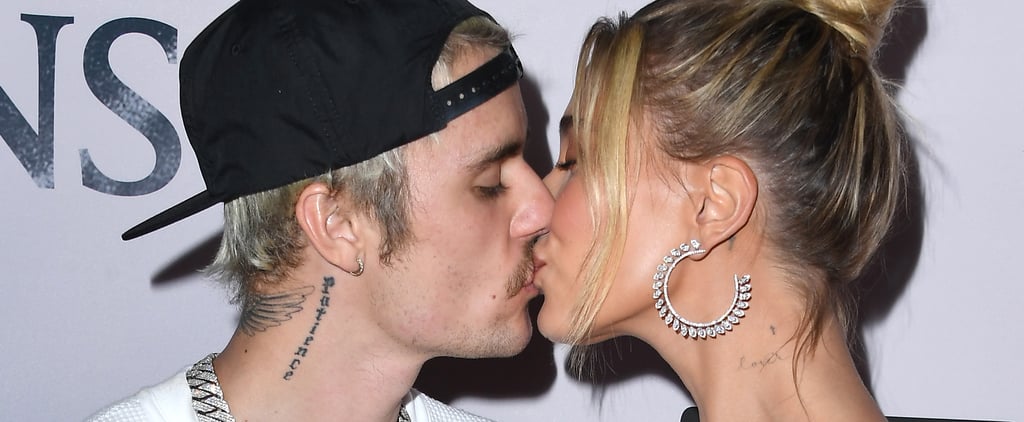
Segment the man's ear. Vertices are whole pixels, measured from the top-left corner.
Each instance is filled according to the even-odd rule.
[[[360,267],[358,260],[364,259],[364,240],[360,231],[364,226],[362,214],[354,211],[351,206],[339,195],[333,195],[327,185],[321,182],[313,182],[301,191],[296,202],[295,213],[297,222],[310,244],[324,260],[350,273],[358,271]]]
[[[702,200],[697,217],[700,238],[709,248],[726,241],[732,237],[750,221],[758,194],[758,183],[755,175],[745,161],[733,156],[720,156],[706,162],[701,173],[702,178],[699,182],[701,186]]]

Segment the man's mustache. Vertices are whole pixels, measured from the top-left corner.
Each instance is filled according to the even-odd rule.
[[[511,298],[519,294],[522,288],[532,275],[534,269],[533,248],[538,238],[534,238],[524,246],[523,258],[516,268],[509,280],[507,287],[508,298]]]

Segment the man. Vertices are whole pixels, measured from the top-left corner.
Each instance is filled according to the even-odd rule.
[[[222,353],[210,355],[182,373],[98,413],[91,420],[460,421],[483,420],[435,401],[411,388],[424,361],[437,356],[476,357],[512,356],[524,349],[533,330],[525,306],[533,296],[532,240],[545,232],[552,205],[550,194],[522,156],[527,121],[517,82],[522,71],[505,31],[486,14],[463,0],[241,0],[204,30],[183,55],[180,72],[182,116],[208,189],[123,234],[127,241],[225,201],[225,224],[222,244],[209,273],[235,287],[242,310],[239,327]]]

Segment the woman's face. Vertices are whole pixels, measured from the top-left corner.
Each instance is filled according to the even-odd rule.
[[[542,290],[545,297],[538,318],[538,327],[546,337],[555,341],[564,341],[569,329],[572,309],[580,289],[578,277],[584,259],[593,241],[594,231],[582,181],[576,174],[577,146],[573,136],[571,115],[562,118],[560,125],[560,148],[558,161],[550,173],[544,178],[544,182],[556,200],[550,225],[550,232],[539,240],[534,251],[536,267],[535,285]]]
[[[678,211],[686,196],[678,189],[670,189],[664,174],[656,171],[650,160],[628,159],[627,172],[627,188],[629,214],[625,239],[600,240],[624,242],[622,259],[615,273],[601,277],[599,284],[611,283],[610,290],[591,328],[591,337],[583,341],[589,344],[624,334],[636,334],[632,324],[638,321],[648,325],[658,317],[651,294],[652,277],[665,254],[680,241],[677,233],[684,229]],[[561,143],[558,164],[543,180],[556,199],[550,226],[550,232],[539,240],[534,251],[537,263],[535,285],[541,289],[545,297],[538,319],[538,328],[548,339],[565,342],[570,329],[571,316],[582,288],[579,275],[586,256],[595,240],[594,226],[582,175],[574,171],[579,149],[571,131],[572,119],[567,116],[560,125]],[[642,141],[646,130],[631,130],[627,140],[633,155],[642,150],[650,143]]]

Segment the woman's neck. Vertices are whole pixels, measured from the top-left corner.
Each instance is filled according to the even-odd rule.
[[[795,297],[797,291],[784,282],[779,271],[770,265],[751,269],[753,292],[749,310],[732,331],[718,337],[698,340],[682,337],[658,321],[656,312],[647,316],[637,336],[651,345],[669,363],[692,395],[701,413],[701,421],[798,421],[803,420],[856,421],[885,420],[860,378],[845,342],[843,330],[831,317],[824,325],[820,337],[805,348],[800,348],[801,341],[795,337],[806,307]],[[729,305],[728,299],[707,298],[712,303],[722,302],[722,312]]]

